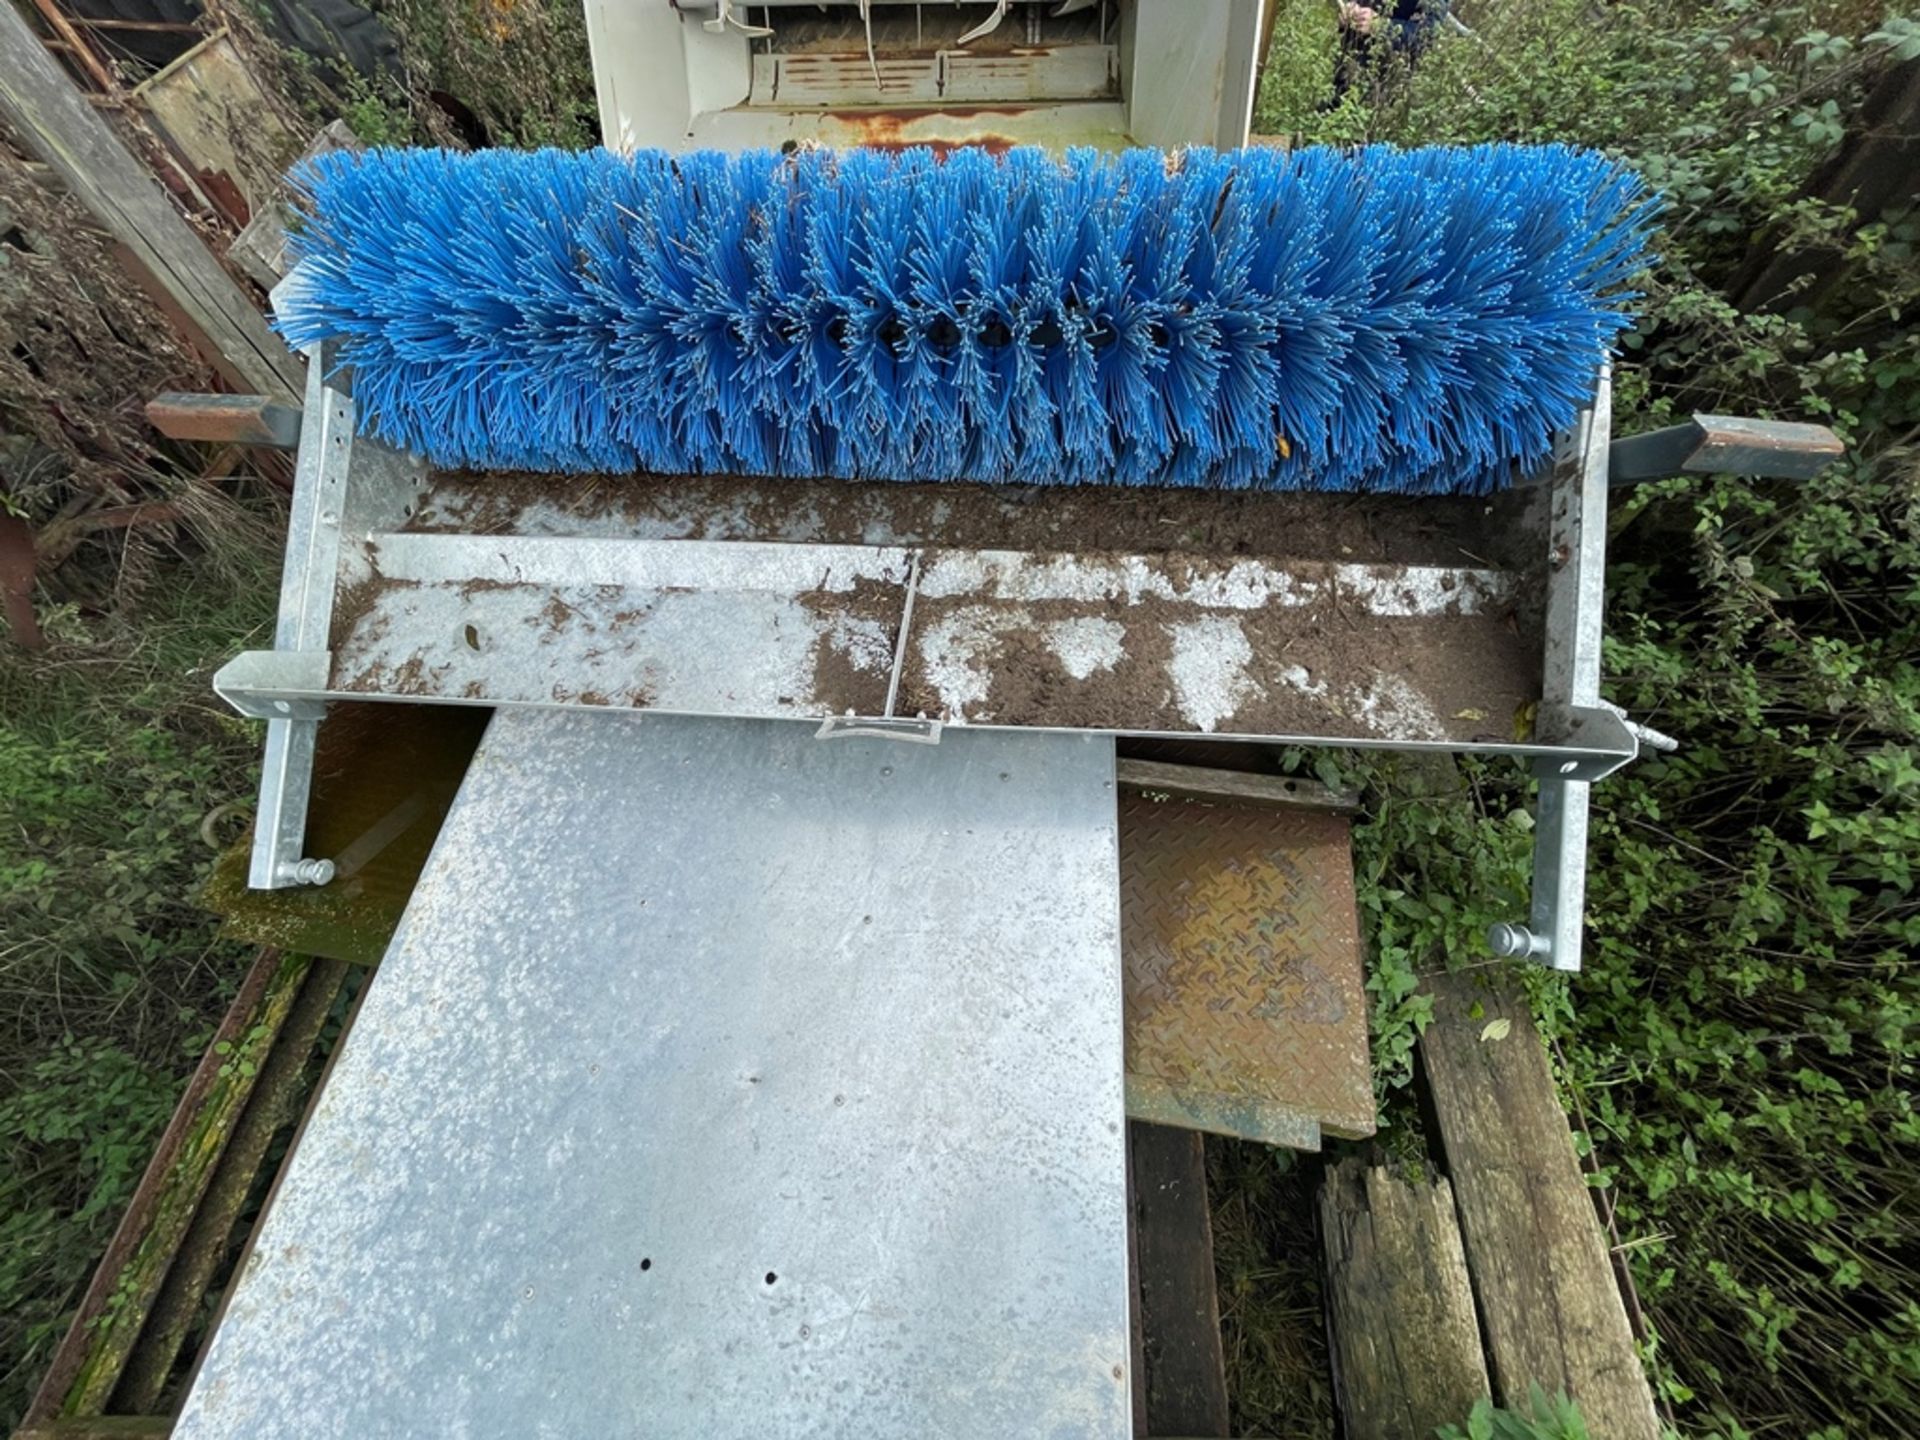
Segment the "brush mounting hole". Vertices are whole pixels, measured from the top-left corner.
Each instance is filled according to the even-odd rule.
[[[1038,347],[1047,348],[1058,345],[1063,337],[1063,332],[1059,324],[1050,318],[1033,327],[1031,334],[1031,343]]]
[[[765,1273],[764,1282],[767,1286],[773,1286],[777,1281],[778,1277],[776,1272],[769,1271]]]
[[[930,342],[941,349],[950,349],[960,340],[960,331],[958,326],[952,319],[942,316],[934,321],[926,333]]]
[[[462,640],[466,647],[477,653],[484,649],[484,641],[481,631],[472,623],[463,624],[461,635]]]
[[[644,1272],[651,1269],[652,1263],[651,1258],[643,1258],[640,1263],[639,1268]]]
[[[980,343],[987,348],[994,349],[1003,348],[1012,342],[1012,333],[1005,321],[997,315],[991,315],[981,324],[979,332]]]

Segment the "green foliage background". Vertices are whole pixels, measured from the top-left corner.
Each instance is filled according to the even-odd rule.
[[[1616,370],[1616,432],[1649,428],[1694,411],[1826,419],[1849,441],[1851,456],[1808,485],[1709,477],[1641,487],[1613,524],[1606,693],[1684,743],[1679,755],[1648,759],[1595,789],[1587,971],[1570,985],[1537,977],[1534,991],[1592,1143],[1657,1334],[1652,1372],[1687,1433],[1722,1436],[1903,1436],[1920,1430],[1920,1131],[1915,1115],[1920,865],[1920,327],[1913,213],[1863,218],[1813,196],[1871,85],[1920,57],[1920,25],[1871,5],[1546,0],[1462,3],[1415,60],[1378,46],[1333,103],[1332,5],[1284,0],[1258,128],[1329,142],[1574,141],[1615,152],[1666,193],[1663,264],[1644,280],[1643,318]],[[1463,766],[1464,793],[1436,798],[1430,775],[1390,763],[1364,772],[1374,804],[1357,842],[1374,969],[1376,1061],[1390,1103],[1409,1079],[1413,1039],[1427,1015],[1418,970],[1481,960],[1480,928],[1521,912],[1529,837],[1517,785],[1505,769]],[[1765,259],[1804,257],[1794,289],[1767,309],[1742,296]]]
[[[70,606],[42,608],[51,650],[34,657],[0,641],[0,1427],[9,1428],[24,1408],[153,1149],[244,968],[247,949],[215,938],[215,920],[196,906],[197,890],[216,850],[239,835],[257,744],[252,728],[221,706],[209,687],[212,667],[235,646],[270,643],[275,564],[270,533],[260,525],[207,531],[189,569],[176,568],[145,590],[138,615],[83,618]]]

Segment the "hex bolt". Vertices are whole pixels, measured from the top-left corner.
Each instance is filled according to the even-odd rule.
[[[1628,720],[1625,726],[1635,737],[1643,747],[1665,753],[1672,753],[1680,748],[1679,740],[1652,727]]]
[[[1488,944],[1496,955],[1509,958],[1546,958],[1551,948],[1549,938],[1534,933],[1525,925],[1499,922],[1491,925],[1487,933]]]
[[[282,875],[293,884],[319,886],[327,884],[334,877],[336,869],[334,862],[327,859],[306,858],[282,866]]]

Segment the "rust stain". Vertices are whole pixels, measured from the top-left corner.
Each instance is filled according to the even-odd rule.
[[[830,112],[828,117],[853,133],[853,143],[872,149],[895,151],[924,148],[942,157],[962,148],[979,148],[998,157],[1020,143],[1010,135],[990,131],[961,138],[923,137],[910,133],[909,127],[950,120],[968,120],[986,116],[1017,117],[1025,112],[1023,107],[955,107],[942,110],[882,109]]]

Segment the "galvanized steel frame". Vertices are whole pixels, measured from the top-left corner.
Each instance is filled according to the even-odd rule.
[[[1540,782],[1531,905],[1526,923],[1495,926],[1489,940],[1498,953],[1530,957],[1559,969],[1578,969],[1584,902],[1588,786],[1636,757],[1644,731],[1599,697],[1611,405],[1609,375],[1601,372],[1592,402],[1568,437],[1547,486],[1545,639],[1536,732],[1530,742],[1405,741],[1366,735],[1306,734],[1219,735],[1214,738],[1281,744],[1510,756],[1527,762]],[[380,529],[403,524],[426,480],[422,464],[373,441],[353,437],[354,408],[347,378],[311,363],[274,651],[242,653],[215,677],[215,688],[237,711],[269,720],[250,884],[258,889],[327,882],[332,863],[302,853],[315,735],[328,701],[369,695],[332,689],[329,632],[340,586],[373,577],[367,539]],[[937,744],[944,722],[893,715],[901,656],[897,654],[882,715],[833,717],[820,723],[821,735],[882,733]],[[902,550],[900,559],[917,567],[918,552]],[[441,697],[379,696],[401,702]]]
[[[1535,726],[1536,739],[1570,744],[1602,734],[1628,750],[1624,757],[1599,775],[1587,774],[1570,761],[1536,758],[1531,762],[1538,784],[1531,903],[1527,923],[1494,925],[1488,939],[1497,954],[1531,957],[1561,971],[1580,969],[1585,892],[1590,783],[1638,755],[1639,731],[1600,699],[1611,404],[1610,371],[1602,370],[1593,401],[1572,430],[1550,482],[1547,533],[1547,590],[1541,699]]]
[[[238,657],[267,672],[267,694],[234,687],[226,667],[213,679],[216,692],[242,713],[268,721],[249,875],[251,888],[272,889],[327,883],[334,875],[333,861],[303,854],[318,727],[326,708],[324,697],[334,605],[343,576],[371,574],[357,541],[342,541],[410,513],[411,498],[424,483],[424,467],[414,460],[355,437],[355,409],[348,381],[327,371],[332,358],[316,347],[307,350],[306,392],[299,437],[274,649]]]

